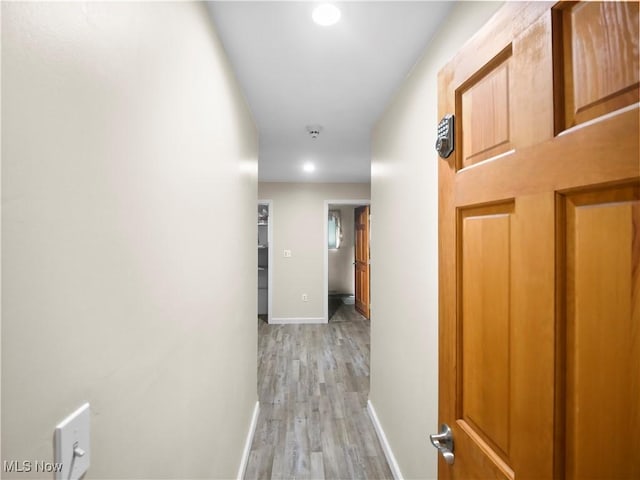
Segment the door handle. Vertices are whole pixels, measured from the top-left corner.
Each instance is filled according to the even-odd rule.
[[[450,427],[446,424],[442,424],[440,428],[440,433],[436,434],[432,434],[429,436],[432,445],[436,448],[443,457],[446,463],[450,465],[454,463],[455,456],[454,455],[454,450],[453,433]]]

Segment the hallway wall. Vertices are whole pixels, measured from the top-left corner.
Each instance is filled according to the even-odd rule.
[[[150,2],[2,3],[2,460],[52,461],[54,426],[85,401],[91,402],[91,466],[87,478],[235,478],[256,399],[256,285],[255,212],[257,197],[257,133],[203,2]],[[22,479],[40,476],[34,472],[12,474]]]
[[[429,444],[428,435],[437,431],[438,379],[438,192],[437,155],[434,148],[438,118],[437,107],[437,73],[459,48],[499,7],[500,3],[478,2],[460,2],[455,5],[408,78],[378,122],[373,135],[372,164],[372,229],[374,236],[371,246],[372,263],[371,284],[373,302],[371,322],[371,384],[370,399],[405,478],[436,478],[437,461],[436,450]]]
[[[303,319],[321,321],[324,316],[324,244],[324,224],[327,220],[324,216],[324,200],[364,199],[370,200],[370,184],[329,183],[292,183],[260,182],[258,194],[260,199],[272,199],[273,203],[270,221],[272,226],[274,255],[272,268],[273,298],[272,319]],[[283,258],[283,249],[291,250],[292,254],[290,258]],[[308,294],[307,303],[301,300],[303,292]]]

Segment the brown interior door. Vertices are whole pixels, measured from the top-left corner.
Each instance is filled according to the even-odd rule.
[[[440,295],[440,327],[439,420],[453,428],[455,461],[448,465],[440,455],[439,478],[563,478],[640,479],[640,266],[638,2],[572,2],[557,4],[507,2],[439,73],[439,115],[455,114],[454,154],[439,161]]]
[[[369,252],[369,205],[355,208],[354,214],[355,220],[355,307],[358,312],[368,319],[370,315],[370,294],[369,281],[370,277]]]

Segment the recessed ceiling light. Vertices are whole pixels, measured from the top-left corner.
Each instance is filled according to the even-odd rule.
[[[328,3],[324,3],[316,7],[312,13],[312,17],[315,23],[322,26],[329,26],[333,25],[338,22],[341,16],[340,10],[334,5]]]
[[[303,166],[303,170],[310,173],[314,171],[315,171],[315,166],[314,164],[310,162],[306,162]]]

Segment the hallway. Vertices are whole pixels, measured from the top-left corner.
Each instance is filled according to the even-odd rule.
[[[370,323],[354,311],[354,305],[342,305],[329,324],[307,325],[269,325],[259,320],[258,385],[260,413],[245,475],[245,479],[284,478],[340,479],[349,478],[393,478],[366,409],[369,390]]]

